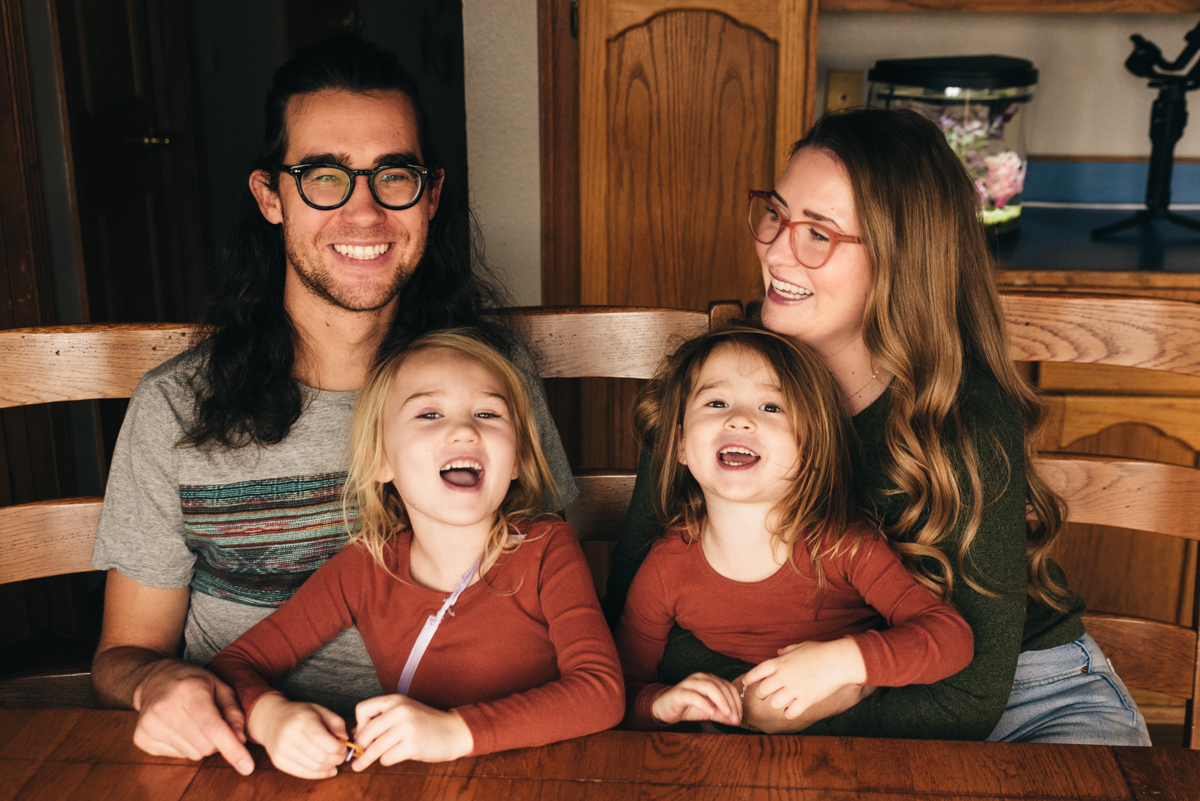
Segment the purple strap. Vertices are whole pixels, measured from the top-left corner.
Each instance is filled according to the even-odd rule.
[[[397,685],[397,693],[407,695],[415,672],[442,620],[455,604],[461,594],[469,584],[472,576],[480,567],[482,556],[464,574],[452,594],[445,600],[437,613],[428,617],[423,628],[413,646]]]

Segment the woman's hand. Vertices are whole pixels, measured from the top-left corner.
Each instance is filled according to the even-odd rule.
[[[744,695],[743,706],[743,718],[746,725],[754,730],[770,734],[795,733],[800,732],[819,721],[841,713],[852,707],[872,693],[875,688],[870,686],[847,684],[837,689],[834,693],[808,707],[799,717],[792,719],[785,717],[783,711],[772,707],[767,701],[760,700],[755,694],[756,685],[750,685]]]
[[[436,762],[453,760],[470,754],[474,746],[473,737],[463,718],[458,713],[437,710],[398,694],[393,694],[369,699],[358,704],[356,710],[358,723],[355,740],[366,751],[351,763],[351,767],[358,772],[378,759],[385,766],[408,760]]]
[[[739,692],[730,682],[711,674],[703,673],[694,673],[658,695],[652,703],[652,715],[661,723],[668,725],[684,721],[714,721],[735,726],[741,723],[742,708]]]
[[[330,778],[337,775],[337,768],[345,759],[346,749],[341,741],[347,739],[345,723],[339,715],[317,704],[292,702],[279,693],[272,693],[262,697],[253,707],[249,720],[250,735],[265,747],[274,765],[282,771],[301,778],[312,779]]]
[[[753,691],[755,697],[768,702],[773,709],[782,710],[786,719],[795,720],[811,706],[831,695],[845,684],[858,685],[866,681],[866,668],[860,649],[853,639],[847,637],[829,642],[807,642],[788,646],[779,650],[779,656],[761,663],[744,675],[742,681],[747,687],[757,683]]]

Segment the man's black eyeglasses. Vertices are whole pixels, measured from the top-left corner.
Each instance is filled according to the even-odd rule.
[[[368,188],[379,206],[392,210],[403,210],[414,205],[420,200],[431,175],[435,181],[440,172],[421,165],[401,164],[382,165],[370,170],[355,170],[335,164],[315,164],[280,165],[280,169],[293,176],[302,199],[311,207],[321,210],[334,210],[349,201],[357,182],[357,176],[368,176]]]

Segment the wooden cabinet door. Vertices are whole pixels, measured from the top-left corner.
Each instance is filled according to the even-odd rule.
[[[751,298],[762,289],[760,269],[744,219],[747,189],[770,187],[785,164],[790,145],[802,136],[811,117],[815,63],[816,5],[810,0],[586,0],[578,5],[579,67],[580,301],[585,304],[629,304],[704,309],[710,300]]]

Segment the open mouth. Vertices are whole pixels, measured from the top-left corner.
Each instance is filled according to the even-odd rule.
[[[770,283],[771,289],[785,299],[790,300],[801,300],[814,295],[811,291],[803,288],[780,280],[772,277]]]
[[[759,455],[748,449],[740,446],[729,446],[720,450],[717,454],[719,462],[724,466],[731,467],[745,467],[757,463],[761,458]]]
[[[366,246],[358,245],[332,244],[332,248],[339,254],[352,259],[361,260],[370,260],[379,257],[391,249],[391,243],[385,243],[383,244]]]
[[[469,488],[477,486],[482,480],[484,473],[483,467],[479,462],[469,459],[459,459],[449,463],[442,468],[440,472],[442,480],[455,487]]]

